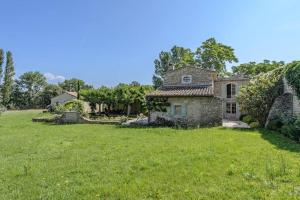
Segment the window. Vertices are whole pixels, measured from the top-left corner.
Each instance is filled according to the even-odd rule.
[[[236,103],[226,103],[226,113],[231,114],[236,114]]]
[[[226,88],[227,92],[227,98],[231,98],[235,96],[236,94],[236,85],[234,84],[227,84]]]
[[[181,105],[175,105],[174,108],[174,112],[175,116],[181,115],[181,107],[182,109]]]
[[[186,75],[182,76],[182,82],[183,84],[187,84],[192,83],[192,76],[190,75]]]

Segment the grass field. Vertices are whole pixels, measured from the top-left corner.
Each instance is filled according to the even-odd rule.
[[[6,200],[13,199],[155,199],[290,199],[300,199],[300,145],[292,142],[278,135],[266,132],[233,130],[220,128],[209,128],[189,130],[178,130],[167,128],[126,128],[104,125],[52,125],[31,122],[31,118],[38,115],[38,111],[24,111],[22,112],[10,112],[3,114],[0,118],[0,199]]]

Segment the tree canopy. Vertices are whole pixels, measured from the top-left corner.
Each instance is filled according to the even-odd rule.
[[[276,61],[264,60],[264,61],[260,63],[252,62],[241,64],[237,66],[233,66],[232,69],[233,73],[240,73],[245,75],[249,77],[253,77],[262,73],[265,73],[271,71],[284,65],[284,62],[282,61],[278,62]]]
[[[82,80],[76,78],[72,78],[72,79],[65,80],[64,82],[60,83],[59,84],[59,85],[63,90],[73,92],[79,92],[80,89],[89,89],[93,88],[93,87],[87,84]]]
[[[229,46],[217,42],[214,38],[210,38],[202,43],[202,45],[196,49],[195,53],[191,49],[177,46],[172,47],[170,51],[162,51],[159,56],[154,62],[155,69],[155,73],[152,78],[155,89],[162,85],[164,77],[169,68],[173,68],[176,69],[187,65],[191,65],[197,67],[208,69],[215,69],[218,73],[223,74],[226,72],[226,63],[239,62],[234,53],[234,49]]]

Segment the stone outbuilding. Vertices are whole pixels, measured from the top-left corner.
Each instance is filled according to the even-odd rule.
[[[241,114],[239,107],[236,101],[235,97],[239,92],[240,87],[248,83],[249,79],[242,76],[229,77],[225,78],[220,78],[215,70],[203,69],[190,66],[186,66],[181,68],[175,69],[170,68],[167,72],[164,78],[163,86],[154,92],[147,94],[147,99],[160,98],[166,98],[170,106],[166,106],[166,112],[150,111],[149,118],[149,122],[154,122],[158,117],[175,122],[177,121],[184,122],[191,125],[218,125],[222,123],[222,119],[238,120]]]

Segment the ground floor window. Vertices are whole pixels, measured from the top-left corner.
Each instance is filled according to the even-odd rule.
[[[174,112],[175,116],[181,115],[182,110],[181,112],[182,109],[182,106],[180,105],[175,105],[174,108]]]
[[[236,103],[226,103],[226,113],[231,114],[235,114],[236,112]]]

